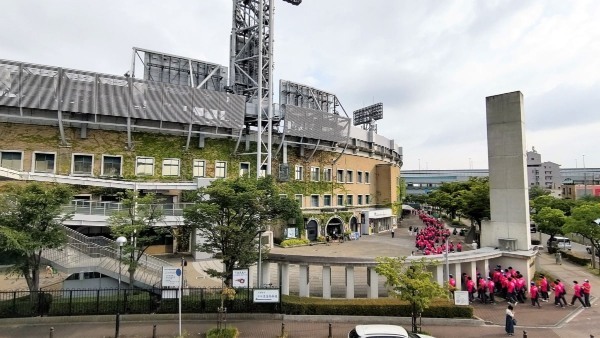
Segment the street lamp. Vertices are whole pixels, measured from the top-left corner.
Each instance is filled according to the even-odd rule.
[[[118,244],[119,248],[119,252],[118,263],[119,267],[118,278],[118,284],[117,291],[118,289],[117,298],[117,308],[116,321],[115,334],[115,338],[119,338],[120,320],[120,300],[121,278],[121,270],[122,248],[123,246],[127,241],[126,237],[121,236],[116,239],[116,243]]]

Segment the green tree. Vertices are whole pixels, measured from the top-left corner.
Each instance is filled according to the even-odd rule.
[[[540,196],[545,196],[550,194],[550,191],[542,188],[543,187],[537,186],[531,186],[529,190],[529,199],[532,200]]]
[[[128,241],[123,247],[123,263],[127,266],[130,282],[130,287],[133,287],[135,280],[135,273],[139,266],[139,261],[150,246],[155,243],[167,233],[169,229],[157,225],[164,220],[164,216],[160,200],[152,193],[140,196],[137,191],[128,190],[124,194],[120,194],[122,208],[110,216],[108,222],[111,233],[115,238],[121,236],[125,237]]]
[[[588,239],[595,248],[596,253],[600,251],[600,224],[596,223],[600,221],[600,203],[590,203],[588,204],[584,204],[573,208],[572,211],[571,216],[567,218],[566,222],[563,228],[563,233],[577,233]]]
[[[408,263],[405,257],[396,258],[388,257],[376,257],[377,265],[374,270],[380,275],[386,278],[386,285],[390,291],[390,295],[409,302],[412,308],[412,331],[417,333],[417,315],[427,309],[432,299],[443,297],[447,294],[445,289],[437,283],[433,281],[433,276],[429,268],[438,264],[437,262],[428,261],[424,258]]]
[[[482,219],[490,217],[490,201],[489,182],[487,177],[483,177],[479,178],[469,178],[467,190],[460,191],[460,195],[462,200],[460,210],[462,213],[478,225],[480,234],[482,232],[481,225]],[[478,243],[479,245],[479,238],[477,238]]]
[[[558,234],[563,234],[563,227],[567,219],[562,210],[550,208],[551,207],[544,207],[532,216],[536,224],[539,231],[548,234],[552,238]]]
[[[298,203],[292,199],[280,196],[272,177],[261,178],[239,177],[240,178],[214,181],[210,186],[199,189],[192,207],[185,210],[185,223],[197,229],[203,242],[197,247],[201,251],[218,255],[223,259],[225,271],[219,272],[213,269],[206,271],[209,275],[222,278],[227,286],[231,285],[232,272],[233,268],[245,268],[256,263],[258,259],[257,232],[267,229],[267,225],[279,224],[285,227],[291,219],[298,223],[302,218]]]
[[[13,257],[15,264],[11,269],[12,273],[23,274],[30,291],[39,291],[39,284],[40,266],[42,253],[44,249],[62,248],[68,240],[62,223],[71,216],[62,212],[62,207],[72,199],[72,193],[67,187],[56,184],[43,185],[36,183],[9,187],[5,194],[0,195],[0,254]]]

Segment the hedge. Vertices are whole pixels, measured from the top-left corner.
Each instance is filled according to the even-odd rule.
[[[569,251],[566,251],[560,250],[562,257],[566,259],[575,264],[582,266],[586,266],[591,263],[590,262],[591,258],[584,258],[580,257]]]
[[[408,302],[393,298],[369,299],[332,299],[310,298],[283,295],[283,300],[282,309],[285,314],[294,315],[341,315],[364,316],[391,316],[410,317],[412,312],[412,308]],[[437,299],[430,302],[430,307],[422,313],[422,317],[437,318],[473,318],[473,308],[470,306],[455,306],[450,300],[444,299]]]
[[[294,238],[290,239],[287,239],[281,242],[280,246],[283,247],[295,246],[302,245],[307,245],[311,242],[310,241],[306,239],[301,239]]]

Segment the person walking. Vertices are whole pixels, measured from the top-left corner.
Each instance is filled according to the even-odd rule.
[[[505,330],[509,337],[514,335],[514,327],[516,323],[515,315],[513,306],[509,304],[507,310],[506,308],[505,326]]]
[[[540,278],[539,283],[540,286],[539,289],[541,292],[541,297],[543,302],[547,302],[549,298],[548,291],[548,282],[544,274],[540,274]]]
[[[591,307],[590,300],[591,285],[590,284],[588,279],[585,279],[583,284],[582,285],[582,291],[584,298],[585,305],[587,308]]]
[[[530,289],[529,294],[530,292],[531,303],[534,307],[537,305],[539,309],[541,306],[539,302],[539,291],[534,281],[531,281],[530,284]]]
[[[575,302],[576,298],[577,299],[580,301],[584,308],[587,306],[582,298],[582,289],[580,285],[579,286],[578,281],[573,281],[574,284],[573,287],[574,292],[572,298],[570,305],[571,306],[573,306]]]
[[[395,234],[394,233],[394,229],[392,226],[391,232],[391,236],[393,239]]]

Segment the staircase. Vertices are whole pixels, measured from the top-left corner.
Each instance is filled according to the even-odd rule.
[[[67,227],[64,227],[68,239],[66,245],[61,248],[55,249],[47,249],[42,252],[42,263],[51,265],[59,271],[69,275],[75,273],[84,272],[98,272],[115,279],[119,278],[119,252],[117,242],[103,237],[89,237]],[[144,253],[138,262],[138,266],[135,273],[135,281],[133,286],[147,289],[149,288],[160,287],[162,276],[162,268],[166,266],[172,266],[170,263]],[[126,283],[129,283],[129,274],[127,271],[127,265],[121,264],[121,280]]]

